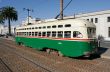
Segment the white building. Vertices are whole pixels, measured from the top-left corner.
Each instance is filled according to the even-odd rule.
[[[1,23],[0,25],[0,33],[1,35],[5,33],[3,31],[4,27]]]
[[[9,33],[8,28],[7,26],[1,25],[0,26],[0,34],[2,35],[6,34],[5,35]],[[15,27],[13,26],[11,26],[11,32],[14,36],[15,32]]]
[[[78,14],[74,16],[69,16],[64,18],[74,18],[81,19],[85,19],[92,22],[96,25],[96,33],[97,37],[100,36],[102,36],[105,40],[109,40],[110,42],[110,10],[106,10],[104,11],[100,11],[96,12],[86,13]]]

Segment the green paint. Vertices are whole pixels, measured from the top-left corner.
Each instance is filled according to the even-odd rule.
[[[94,50],[95,46],[94,47],[93,43],[91,44],[87,42],[77,41],[73,41],[59,40],[44,39],[38,38],[31,38],[19,37],[14,38],[16,39],[16,43],[20,42],[24,44],[26,46],[27,46],[37,49],[41,50],[46,47],[49,48],[55,49],[59,51],[61,51],[61,54],[62,52],[65,56],[74,57],[80,56],[84,55],[84,52],[92,52]]]

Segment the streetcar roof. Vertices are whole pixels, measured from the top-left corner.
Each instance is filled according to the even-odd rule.
[[[38,23],[30,25],[20,26],[22,27],[17,27],[17,29],[22,28],[32,27],[41,26],[46,26],[53,25],[57,25],[70,24],[73,26],[82,27],[95,27],[95,25],[93,23],[83,19],[66,19],[62,20],[58,20],[46,22]]]

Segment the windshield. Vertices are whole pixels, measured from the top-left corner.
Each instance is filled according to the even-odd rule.
[[[88,38],[95,38],[96,36],[96,28],[89,27],[87,28]]]

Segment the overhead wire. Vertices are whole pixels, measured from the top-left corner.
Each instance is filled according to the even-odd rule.
[[[64,7],[63,11],[70,5],[73,0],[70,0],[66,6]],[[54,18],[56,19],[60,16],[61,12]]]

